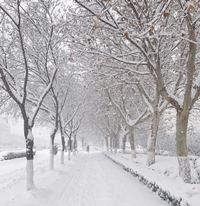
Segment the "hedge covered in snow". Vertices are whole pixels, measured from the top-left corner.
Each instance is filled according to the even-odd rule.
[[[0,152],[0,161],[13,159],[17,158],[26,157],[26,151],[25,149],[23,150],[18,150],[10,151],[6,151]],[[34,154],[35,156],[36,152],[34,149]]]

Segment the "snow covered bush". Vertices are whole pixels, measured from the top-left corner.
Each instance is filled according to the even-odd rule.
[[[15,150],[11,151],[5,151],[0,153],[0,158],[1,162],[3,160],[8,160],[17,158],[26,157],[26,150]],[[36,150],[33,151],[34,155],[36,154]]]

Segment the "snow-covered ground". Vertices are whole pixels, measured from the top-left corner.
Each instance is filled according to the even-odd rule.
[[[133,177],[130,173],[123,170],[123,169],[108,158],[100,151],[92,150],[89,154],[84,151],[80,152],[69,161],[67,159],[67,153],[65,153],[65,165],[60,165],[60,157],[59,153],[55,157],[55,171],[49,171],[49,150],[37,151],[34,159],[35,181],[36,189],[29,191],[25,191],[25,171],[26,159],[22,158],[10,160],[0,161],[0,206],[89,206],[131,206],[135,205],[142,206],[165,206],[169,205],[158,196],[157,192],[153,192],[140,182],[137,177]],[[159,187],[166,191],[178,199],[182,198],[181,205],[186,205],[186,201],[191,206],[200,206],[200,184],[185,184],[178,176],[178,169],[176,157],[170,157],[156,156],[156,164],[149,167],[145,166],[146,155],[138,154],[136,159],[130,161],[130,154],[120,154],[122,153],[113,154],[109,152],[103,152],[108,156],[117,162],[131,169],[144,177],[150,182],[156,183]],[[199,158],[195,163],[196,168],[200,163]],[[195,173],[193,167],[193,179]]]
[[[146,183],[146,179],[150,184],[153,183],[159,188],[168,193],[171,197],[175,197],[177,200],[181,200],[180,202],[181,206],[200,206],[200,157],[192,157],[190,162],[191,166],[192,180],[193,184],[187,184],[182,181],[178,174],[178,162],[176,157],[162,156],[156,156],[156,163],[147,168],[146,163],[146,155],[142,154],[137,154],[137,158],[131,160],[131,154],[125,154],[119,153],[115,154],[108,152],[103,152],[110,158],[123,167],[131,173],[138,174],[137,179],[138,179],[142,176],[145,180],[144,182]],[[159,190],[155,191],[158,195]]]
[[[25,191],[25,166],[26,162],[25,158],[1,161],[0,164],[0,205],[3,206],[79,206],[131,206],[135,205],[142,206],[167,206],[168,204],[161,199],[154,193],[147,188],[120,167],[107,158],[103,153],[94,150],[89,153],[84,152],[80,152],[70,161],[66,160],[65,165],[60,165],[60,159],[59,154],[55,156],[55,171],[48,171],[49,155],[48,149],[43,151],[38,151],[35,157],[35,181],[36,189],[29,191]]]

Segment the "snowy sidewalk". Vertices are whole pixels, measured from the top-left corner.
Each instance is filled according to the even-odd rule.
[[[57,166],[55,170],[49,172],[44,169],[37,170],[35,177],[35,182],[37,189],[27,192],[25,191],[25,184],[24,180],[8,188],[4,191],[0,192],[0,206],[7,206],[63,206],[65,205],[70,206],[135,206],[167,206],[168,204],[161,199],[159,197],[144,186],[137,180],[131,176],[131,175],[115,164],[101,153],[96,151],[89,153],[89,154],[85,152],[77,154],[72,161],[66,161],[66,164],[61,166]],[[37,161],[35,161],[36,166],[37,168]]]
[[[165,201],[172,202],[172,205],[191,206],[200,206],[200,184],[196,183],[197,184],[190,184],[184,183],[182,179],[178,176],[178,165],[177,158],[175,157],[156,156],[156,163],[148,167],[146,164],[146,155],[142,154],[137,154],[137,158],[131,160],[131,154],[126,154],[118,153],[116,154],[108,152],[103,152],[107,156],[117,164],[123,168],[135,177],[131,177],[139,181],[140,181],[152,190],[154,190],[155,194],[160,195]],[[198,177],[194,168],[194,165],[192,166],[192,161],[190,161],[192,168],[192,174],[193,180]],[[200,158],[196,162],[196,166],[197,168],[200,162]]]

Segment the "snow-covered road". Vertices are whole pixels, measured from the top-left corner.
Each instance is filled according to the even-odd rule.
[[[0,173],[1,180],[4,180],[4,188],[0,187],[0,205],[3,206],[60,206],[135,206],[167,206],[168,204],[161,199],[154,193],[149,190],[144,186],[140,182],[111,161],[101,153],[96,151],[93,151],[89,153],[83,152],[74,157],[72,161],[66,161],[66,165],[59,165],[59,156],[56,157],[55,171],[48,171],[48,154],[37,154],[35,158],[35,182],[37,189],[27,192],[25,191],[24,168],[24,159],[13,160],[16,164],[9,164],[4,162],[0,162],[0,169],[5,171]],[[6,168],[11,170],[5,173]],[[13,178],[17,179],[15,182]],[[6,185],[7,180],[9,184]],[[10,174],[10,179],[8,178]]]

